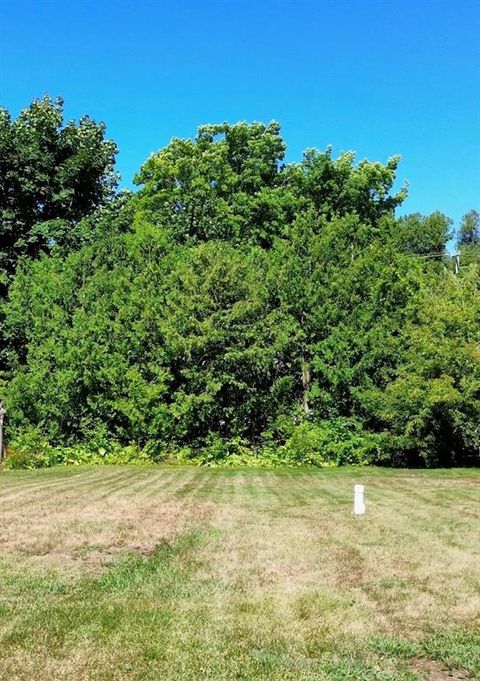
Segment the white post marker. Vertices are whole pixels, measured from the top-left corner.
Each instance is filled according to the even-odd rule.
[[[361,515],[365,514],[365,509],[366,509],[365,505],[364,496],[364,485],[358,484],[354,484],[354,509],[353,511],[355,515]]]

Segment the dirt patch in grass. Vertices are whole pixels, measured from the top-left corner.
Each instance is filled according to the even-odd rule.
[[[421,676],[420,677],[426,681],[471,681],[471,677],[458,670],[447,670],[442,664],[435,661],[419,659],[412,664],[412,670]]]

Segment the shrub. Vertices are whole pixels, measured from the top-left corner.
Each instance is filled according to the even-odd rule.
[[[235,437],[228,439],[224,439],[216,434],[211,434],[207,439],[206,445],[200,450],[200,454],[195,458],[196,464],[214,466],[248,465],[252,463],[252,459],[257,461],[255,456],[247,441],[239,437]]]
[[[16,437],[8,447],[5,467],[11,469],[32,469],[48,467],[55,465],[87,465],[110,464],[148,464],[156,460],[149,456],[149,451],[145,449],[141,451],[134,445],[123,446],[115,442],[111,443],[105,447],[95,449],[85,446],[68,447],[64,446],[51,446],[42,434],[37,430],[30,430]]]
[[[353,464],[368,464],[378,451],[380,443],[378,438],[375,434],[364,430],[359,422],[351,419],[341,418],[326,420],[315,423],[304,422],[296,426],[285,444],[279,448],[278,456],[283,462],[304,465],[326,466]]]
[[[16,438],[7,448],[5,467],[13,469],[33,469],[51,466],[56,462],[56,454],[55,450],[38,430],[34,429],[23,433]]]

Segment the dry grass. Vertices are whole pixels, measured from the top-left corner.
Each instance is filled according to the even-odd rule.
[[[169,541],[180,533],[205,523],[214,506],[211,502],[198,500],[195,492],[180,500],[177,495],[181,489],[190,487],[195,474],[184,471],[164,475],[158,470],[143,468],[112,468],[106,469],[89,469],[58,476],[38,473],[33,484],[29,481],[29,474],[18,474],[12,485],[3,485],[0,491],[0,549],[4,557],[27,561],[26,565],[57,566],[63,569],[78,568],[94,572],[103,569],[125,552],[134,551],[143,554],[151,553],[161,538]]]
[[[428,679],[428,681],[468,681],[468,677],[457,670],[447,670],[444,666],[437,662],[430,660],[416,660],[412,667],[414,669],[420,674],[422,678]]]
[[[480,471],[390,471],[359,469],[314,471],[286,470],[270,471],[107,467],[33,472],[6,472],[0,475],[0,545],[4,579],[0,591],[7,618],[1,632],[4,644],[0,658],[0,678],[37,679],[288,679],[443,680],[447,667],[458,667],[455,678],[474,678],[480,655],[470,648],[478,641],[480,605]],[[363,482],[367,489],[367,516],[359,518],[351,514],[353,482]],[[36,588],[43,615],[36,618],[27,612]],[[152,556],[124,566],[121,554],[133,552]],[[35,585],[26,595],[17,579],[20,569]],[[56,628],[37,633],[44,617],[57,618]],[[77,612],[78,624],[71,624],[68,613]],[[420,656],[428,661],[412,664],[411,659]]]

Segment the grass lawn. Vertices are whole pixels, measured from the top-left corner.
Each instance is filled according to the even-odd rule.
[[[0,473],[0,679],[37,681],[196,680],[206,679],[279,680],[437,681],[480,677],[480,470],[417,471],[369,469],[213,470],[153,467],[60,468],[40,471],[4,471]],[[352,486],[356,481],[366,484],[367,516],[352,516]]]

